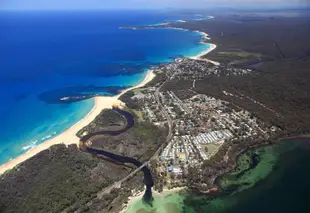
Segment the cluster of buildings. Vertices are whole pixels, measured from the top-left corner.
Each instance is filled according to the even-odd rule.
[[[250,73],[254,71],[250,69],[236,68],[226,68],[225,71],[226,75],[245,75]]]
[[[149,121],[153,123],[155,123],[162,118],[158,115],[160,110],[159,110],[154,93],[155,92],[155,88],[152,87],[147,89],[142,92],[138,92],[133,96],[130,98],[134,101],[138,103],[141,108],[142,113],[144,118]]]
[[[174,173],[179,176],[187,171],[188,166],[194,166],[201,165],[204,161],[209,159],[214,155],[221,145],[228,141],[241,139],[253,136],[261,135],[265,135],[276,130],[275,127],[270,127],[266,126],[248,112],[244,110],[231,109],[227,102],[202,94],[196,95],[188,99],[182,100],[172,91],[159,92],[160,99],[173,122],[173,138],[164,149],[160,156],[161,166],[169,173]],[[165,117],[161,115],[160,110],[156,102],[155,91],[151,88],[146,90],[141,91],[131,98],[139,102],[145,119],[150,121],[158,125],[164,125],[167,121]],[[210,146],[213,147],[211,151]]]
[[[196,60],[188,58],[179,58],[174,60],[176,61],[171,63],[159,66],[158,69],[169,76],[170,76],[170,79],[176,78],[178,79],[182,78],[183,79],[195,79],[197,80],[204,77],[204,76],[211,75],[221,76],[225,75],[244,75],[252,72],[254,71],[250,69],[238,68],[227,68],[219,65],[215,65],[207,61],[201,60]]]
[[[189,135],[184,135],[186,136],[174,136],[173,138],[163,151],[161,155],[161,159],[168,162],[169,166],[175,166],[184,163],[184,164],[193,163],[198,163],[197,154],[198,156],[197,150],[194,146]]]
[[[233,137],[233,134],[228,130],[223,130],[221,131],[215,131],[208,133],[201,133],[197,135],[194,139],[194,142],[201,144],[219,143],[226,139],[229,139]]]
[[[172,131],[173,137],[169,142],[160,155],[158,162],[161,171],[167,171],[167,180],[173,174],[182,179],[182,175],[187,173],[187,169],[191,166],[198,167],[211,158],[219,149],[224,144],[230,141],[239,140],[255,136],[265,137],[276,131],[275,127],[266,125],[256,118],[249,112],[238,108],[233,108],[228,102],[211,97],[206,95],[200,94],[195,95],[187,99],[181,99],[172,91],[155,91],[155,88],[148,88],[140,91],[131,98],[140,106],[144,119],[158,125],[164,126],[167,122],[167,115],[163,115],[161,110],[157,102],[158,97],[170,119],[174,122]],[[252,71],[248,69],[227,68],[225,71],[223,67],[213,65],[207,62],[188,59],[176,59],[176,63],[172,63],[159,66],[159,70],[165,73],[169,79],[178,78],[186,79],[187,77],[195,80],[208,74],[219,75],[224,73],[229,74],[245,74]]]
[[[211,156],[207,152],[203,145],[210,144],[216,144],[219,146],[224,143],[225,140],[231,138],[232,136],[227,130],[225,133],[224,132],[215,132],[200,134],[197,136],[186,135],[178,136],[174,136],[174,137],[164,150],[161,155],[161,159],[165,161],[170,162],[172,167],[174,163],[177,165],[183,162],[186,169],[189,164],[193,166],[199,164],[205,160],[209,159]],[[212,136],[217,134],[222,135],[217,138],[212,138]]]
[[[179,165],[183,163],[185,170],[189,165],[194,166],[201,164],[204,160],[208,160],[215,152],[212,153],[208,152],[205,145],[210,144],[214,144],[219,148],[225,141],[233,137],[232,133],[227,130],[221,131],[215,131],[208,133],[201,133],[196,136],[186,135],[178,136],[174,136],[174,137],[164,150],[161,155],[161,160],[168,162],[170,168],[179,167]]]

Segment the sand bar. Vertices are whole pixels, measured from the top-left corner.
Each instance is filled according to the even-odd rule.
[[[128,207],[129,207],[139,200],[142,200],[145,192],[145,188],[143,191],[140,191],[133,194],[132,196],[128,197],[128,201],[126,205],[125,203],[123,206],[123,208],[120,213],[126,213],[127,209],[128,211]],[[170,194],[179,192],[188,188],[186,187],[176,187],[171,189],[165,188],[164,188],[162,192],[159,192],[155,190],[152,190],[152,195],[155,196],[160,197],[164,197]]]
[[[142,82],[135,86],[124,90],[119,94],[111,97],[105,96],[99,96],[94,98],[95,102],[94,106],[90,112],[86,116],[71,127],[62,133],[34,147],[25,153],[19,156],[4,164],[0,168],[0,174],[2,174],[6,171],[13,168],[17,165],[36,155],[37,154],[42,151],[49,148],[51,146],[57,144],[67,144],[65,145],[74,144],[79,144],[79,139],[76,135],[77,132],[84,127],[94,120],[97,115],[99,115],[102,110],[106,108],[112,108],[113,106],[117,106],[121,107],[125,105],[119,99],[119,97],[128,91],[137,88],[142,87],[152,80],[155,76],[152,70],[149,70],[146,76]]]

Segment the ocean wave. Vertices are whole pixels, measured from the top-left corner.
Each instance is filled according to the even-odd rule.
[[[29,150],[30,149],[35,147],[37,142],[38,142],[36,139],[35,141],[31,141],[28,145],[22,147],[22,150],[25,151]]]
[[[53,136],[52,135],[48,135],[43,137],[42,136],[41,141],[43,141],[49,139]]]
[[[22,147],[23,152],[24,151],[27,151],[37,146],[38,140],[33,140],[35,141],[32,141],[28,144]],[[57,134],[56,130],[54,133],[53,131],[53,133],[43,137],[40,139],[41,142],[51,138]]]

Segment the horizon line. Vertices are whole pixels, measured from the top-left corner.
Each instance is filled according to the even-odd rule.
[[[259,10],[263,11],[274,10],[306,10],[310,9],[310,5],[297,5],[299,6],[293,5],[288,5],[278,6],[278,5],[266,7],[256,6],[232,6],[219,5],[215,6],[211,6],[207,8],[185,8],[169,7],[137,8],[129,8],[131,7],[125,8],[118,8],[114,7],[108,8],[1,8],[0,6],[0,12],[3,11],[30,11],[28,12],[34,11],[32,12],[41,11],[126,11],[126,10],[130,11],[134,10],[139,11],[147,10],[146,11],[154,10],[152,11],[167,11],[171,10],[178,11],[199,11],[222,10]]]

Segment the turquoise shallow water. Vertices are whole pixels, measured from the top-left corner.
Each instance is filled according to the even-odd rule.
[[[168,15],[151,11],[141,11],[65,12],[0,12],[0,19],[0,94],[3,100],[0,106],[1,119],[0,148],[0,164],[4,163],[46,140],[64,131],[86,115],[94,105],[92,99],[69,103],[59,102],[59,98],[80,95],[116,95],[123,87],[137,85],[144,77],[147,69],[151,66],[170,61],[175,57],[182,56],[193,56],[209,47],[205,44],[200,44],[201,37],[200,33],[168,29],[158,29],[138,30],[118,29],[125,25],[139,25],[153,23],[159,23],[171,20],[186,19],[194,19],[198,16],[184,15]]]
[[[250,212],[255,213],[275,213],[273,212],[289,213],[293,212],[306,213],[310,211],[309,199],[310,181],[309,183],[310,173],[310,168],[309,164],[310,156],[310,139],[291,139],[285,140],[276,145],[259,148],[255,150],[251,150],[245,154],[251,156],[256,155],[258,159],[258,164],[253,168],[247,169],[246,172],[233,172],[233,175],[228,174],[223,176],[221,180],[226,182],[224,189],[230,185],[235,189],[230,192],[220,196],[215,197],[209,196],[194,196],[190,194],[185,197],[185,205],[184,212],[189,213],[193,212],[236,213]]]
[[[226,192],[218,195],[200,195],[193,193],[171,193],[170,197],[163,196],[154,196],[155,201],[153,208],[145,204],[140,200],[130,203],[126,213],[167,213],[166,208],[171,208],[170,212],[177,213],[259,213],[263,212],[266,213],[290,213],[294,212],[303,213],[308,213],[310,209],[309,201],[310,179],[310,142],[310,138],[305,139],[294,139],[284,140],[278,144],[250,150],[239,157],[237,168],[221,177],[218,182]],[[253,164],[253,160],[258,162]]]
[[[151,212],[156,213],[179,213],[182,211],[184,198],[182,192],[165,192],[167,193],[159,194],[154,194],[153,196],[153,200],[152,205],[150,205],[146,203],[141,199],[139,199],[132,201],[129,205],[128,209],[126,209],[125,213],[147,213]]]

